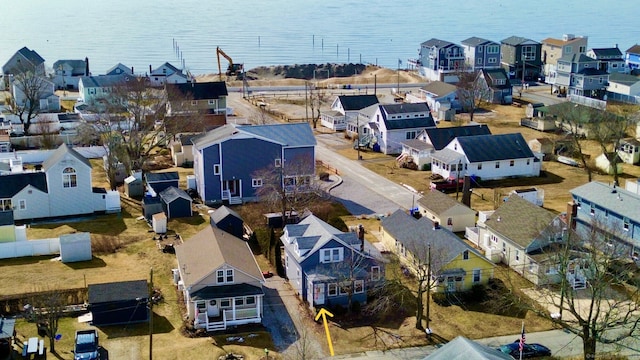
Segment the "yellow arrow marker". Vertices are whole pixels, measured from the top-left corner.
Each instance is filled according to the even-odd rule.
[[[315,319],[317,322],[319,318],[322,317],[329,347],[331,357],[332,356],[334,356],[334,352],[332,343],[329,330],[327,321],[326,316],[333,317],[334,315],[322,307],[316,316]]]

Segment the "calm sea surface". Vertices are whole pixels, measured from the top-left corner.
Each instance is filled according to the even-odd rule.
[[[5,63],[13,53],[24,46],[37,51],[51,67],[56,60],[89,58],[92,74],[100,74],[119,62],[133,68],[137,74],[147,72],[150,64],[155,68],[167,60],[180,68],[182,64],[194,74],[217,72],[216,46],[220,47],[238,63],[244,63],[247,69],[262,65],[340,62],[361,62],[396,68],[400,59],[416,58],[420,43],[433,37],[458,43],[472,35],[498,41],[513,35],[525,37],[538,41],[548,37],[560,38],[567,33],[589,36],[589,48],[619,46],[623,51],[640,41],[640,29],[637,18],[640,13],[637,1],[547,0],[461,0],[457,1],[337,0],[312,1],[306,0],[235,1],[203,0],[0,0],[0,65]]]

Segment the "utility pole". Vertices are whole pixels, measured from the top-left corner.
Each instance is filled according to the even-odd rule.
[[[308,111],[308,95],[307,91],[308,85],[308,81],[305,81],[305,119],[307,123],[309,122]],[[315,77],[315,71],[314,73],[314,79]]]
[[[152,354],[153,332],[153,268],[150,268],[149,297],[147,301],[149,313],[149,360],[152,360]]]
[[[426,330],[429,340],[431,336],[430,321],[430,300],[431,276],[431,247],[429,243],[428,247],[427,266],[428,266],[427,273],[427,288],[426,311]]]

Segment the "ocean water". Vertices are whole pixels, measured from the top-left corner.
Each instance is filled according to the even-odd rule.
[[[183,66],[194,74],[218,73],[216,47],[220,47],[237,63],[244,63],[246,68],[268,65],[336,62],[343,63],[369,63],[396,69],[399,58],[405,66],[407,58],[416,58],[421,43],[433,37],[457,43],[473,35],[496,41],[515,35],[539,41],[547,37],[560,38],[567,33],[589,37],[589,48],[619,46],[623,52],[640,40],[640,29],[637,25],[638,7],[634,1],[616,2],[585,0],[547,0],[529,1],[507,0],[418,1],[296,0],[245,1],[159,0],[0,0],[0,64],[4,64],[16,50],[26,46],[43,56],[48,66],[61,59],[89,59],[92,74],[100,74],[120,62],[133,68],[136,73],[148,73],[149,66],[156,67],[167,61],[179,67]],[[226,60],[222,59],[222,68],[226,69]]]

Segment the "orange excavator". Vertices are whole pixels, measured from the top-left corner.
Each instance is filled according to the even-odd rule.
[[[229,64],[225,74],[228,76],[241,76],[243,68],[243,64],[234,64],[232,58],[225,53],[219,46],[216,49],[218,65],[220,80],[222,80],[221,61],[220,57],[223,56],[227,60]]]

